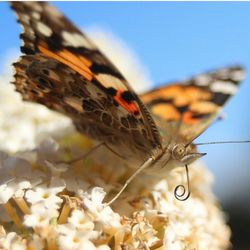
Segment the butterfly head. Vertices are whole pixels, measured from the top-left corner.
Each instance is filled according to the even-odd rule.
[[[194,144],[190,144],[186,145],[179,143],[181,144],[178,144],[174,145],[171,151],[172,159],[179,161],[185,165],[189,164],[201,157],[207,154],[205,153],[198,153]]]

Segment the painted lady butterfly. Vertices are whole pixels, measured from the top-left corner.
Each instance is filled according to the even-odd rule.
[[[244,70],[240,67],[225,68],[197,76],[187,81],[164,86],[139,96],[135,93],[126,80],[112,63],[103,55],[89,38],[78,29],[65,17],[53,7],[44,2],[12,2],[12,7],[18,16],[18,21],[23,27],[21,51],[25,54],[20,60],[14,64],[16,70],[15,77],[16,88],[22,95],[24,100],[34,101],[45,105],[49,108],[71,117],[78,131],[87,135],[92,138],[102,142],[114,152],[123,157],[130,163],[143,164],[126,183],[122,191],[136,174],[143,169],[155,166],[164,167],[168,169],[183,165],[187,170],[187,165],[204,155],[197,152],[195,146],[192,142],[209,126],[229,97],[237,91],[239,82],[244,78]]]

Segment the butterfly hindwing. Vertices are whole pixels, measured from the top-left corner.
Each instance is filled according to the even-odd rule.
[[[229,98],[237,92],[239,83],[244,79],[244,70],[240,67],[228,67],[202,74],[185,81],[177,83],[173,83],[153,90],[140,96],[140,97],[154,116],[160,130],[162,130],[165,135],[170,136],[169,131],[188,142],[190,142],[202,133],[211,123],[219,113],[222,106],[226,103]]]

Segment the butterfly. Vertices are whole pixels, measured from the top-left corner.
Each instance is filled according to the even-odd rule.
[[[224,68],[198,75],[188,80],[165,85],[151,91],[138,96],[121,73],[95,45],[89,38],[76,27],[59,11],[45,2],[12,2],[11,5],[23,30],[20,36],[23,43],[20,50],[25,54],[14,65],[16,73],[14,82],[17,91],[21,93],[24,100],[40,103],[70,117],[78,131],[104,144],[111,150],[124,158],[127,162],[141,166],[126,183],[123,190],[139,171],[148,168],[161,167],[169,170],[178,166],[186,166],[205,154],[197,152],[193,142],[214,120],[218,115],[222,107],[232,95],[236,93],[239,83],[244,79],[244,69],[239,66]]]

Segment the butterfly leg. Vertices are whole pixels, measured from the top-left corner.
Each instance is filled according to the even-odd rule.
[[[124,160],[125,158],[121,155],[116,152],[110,147],[105,143],[104,142],[104,146],[113,153],[120,158]]]
[[[154,163],[155,157],[152,156],[148,159],[141,165],[140,166],[126,181],[125,183],[120,190],[110,201],[106,203],[106,206],[109,206],[110,205],[119,198],[119,197],[130,183],[137,175],[145,169],[152,165],[153,161]]]
[[[190,189],[189,176],[188,165],[185,165],[186,174],[187,182],[187,191],[185,187],[185,186],[181,184],[181,185],[176,186],[174,190],[174,194],[177,200],[184,201],[188,199],[190,195]],[[182,192],[178,194],[178,189],[179,191],[181,187],[182,191]]]
[[[98,144],[97,145],[84,154],[71,160],[67,161],[66,161],[61,160],[54,162],[58,164],[62,163],[71,164],[84,159],[87,157],[93,152],[102,146],[107,145],[103,142]]]
[[[120,158],[122,159],[126,159],[125,158],[116,152],[111,149],[113,148],[111,148],[104,142],[98,144],[97,145],[84,154],[77,157],[71,160],[67,161],[59,160],[60,161],[55,161],[55,163],[59,164],[61,163],[72,164],[78,161],[85,159],[87,157],[93,152],[99,148],[99,147],[104,146],[109,150]]]

